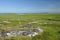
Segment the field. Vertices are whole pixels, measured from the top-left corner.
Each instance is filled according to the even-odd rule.
[[[0,29],[2,29],[6,28],[8,30],[10,28],[15,29],[25,25],[29,23],[32,23],[33,26],[42,28],[44,31],[41,35],[37,35],[34,37],[21,37],[23,36],[17,37],[12,37],[8,39],[4,39],[7,40],[60,40],[60,14],[0,14]],[[4,23],[4,21],[5,21],[5,22]],[[9,22],[6,22],[7,21]],[[34,22],[36,23],[33,23]]]

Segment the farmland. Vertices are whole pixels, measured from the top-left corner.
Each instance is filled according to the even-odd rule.
[[[44,31],[41,35],[37,35],[34,37],[21,37],[23,36],[12,37],[4,40],[60,40],[60,14],[39,14],[35,13],[37,14],[20,14],[22,15],[18,14],[0,14],[0,29],[2,29],[6,28],[8,30],[10,28],[14,29],[27,25],[29,23],[30,23],[35,27],[39,27],[43,29]]]

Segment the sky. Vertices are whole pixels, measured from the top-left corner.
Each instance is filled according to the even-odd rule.
[[[0,0],[0,13],[39,13],[43,12],[56,13],[60,13],[60,0]]]

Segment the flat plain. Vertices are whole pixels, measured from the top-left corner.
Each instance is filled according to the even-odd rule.
[[[29,24],[27,23],[31,23],[34,27],[39,27],[43,29],[44,31],[41,35],[37,35],[34,37],[24,37],[20,36],[8,38],[9,39],[3,39],[6,40],[60,40],[60,14],[39,14],[35,13],[37,14],[0,14],[0,29],[4,29],[4,28],[8,30],[10,28],[15,29],[23,26]]]

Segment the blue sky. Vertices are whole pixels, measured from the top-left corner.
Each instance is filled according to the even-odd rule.
[[[50,13],[54,12],[52,13],[59,12],[60,14],[60,0],[0,0],[0,13],[35,13],[46,12],[50,12],[48,13],[52,12]]]

